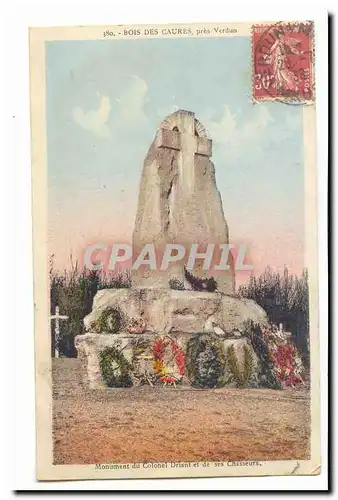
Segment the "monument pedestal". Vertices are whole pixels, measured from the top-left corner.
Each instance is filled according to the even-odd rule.
[[[263,325],[267,323],[266,313],[253,300],[243,300],[219,293],[143,288],[131,289],[107,289],[99,291],[94,299],[93,310],[84,320],[88,333],[76,337],[75,343],[84,371],[84,377],[91,389],[99,389],[107,386],[103,379],[100,367],[100,355],[107,347],[123,353],[124,358],[131,366],[137,362],[138,371],[148,379],[150,384],[153,376],[154,346],[157,341],[162,338],[174,343],[186,354],[189,341],[198,333],[209,334],[218,341],[225,357],[229,347],[233,344],[240,362],[246,345],[250,350],[257,368],[258,363],[249,340],[243,336],[245,324],[248,320]],[[121,327],[117,333],[94,333],[94,326],[105,310],[117,310],[121,318]],[[132,324],[143,324],[143,333],[130,333],[127,327]],[[186,371],[181,383],[190,384]],[[141,344],[143,349],[141,357],[135,355]]]
[[[106,308],[117,308],[120,312],[124,324],[128,324],[129,320],[142,318],[145,323],[145,331],[149,333],[155,333],[159,335],[175,333],[194,333],[212,331],[207,325],[208,320],[213,322],[229,336],[235,329],[242,333],[246,322],[250,320],[258,324],[267,324],[267,316],[265,312],[255,301],[248,299],[240,299],[236,297],[216,292],[208,292],[151,288],[129,288],[125,289],[105,289],[98,292],[94,298],[92,312],[83,319],[86,330],[90,331],[92,326]]]
[[[91,389],[107,389],[107,384],[103,378],[100,367],[100,354],[106,348],[112,347],[123,353],[124,357],[132,366],[135,361],[135,350],[140,342],[148,346],[137,360],[137,366],[135,369],[135,375],[140,376],[144,376],[144,384],[148,382],[150,386],[156,384],[152,362],[153,356],[153,344],[161,337],[153,334],[140,334],[136,335],[122,332],[118,334],[105,334],[89,333],[82,335],[76,337],[75,342],[82,368],[83,378],[87,385]],[[252,348],[250,341],[245,338],[220,338],[219,341],[225,356],[230,346],[234,347],[241,371],[244,358],[244,349],[248,347],[253,358],[255,376],[254,380],[256,385],[251,386],[259,386],[260,363]],[[192,334],[183,333],[170,334],[170,340],[179,345],[186,354],[187,346]],[[188,375],[188,371],[186,368],[184,374],[180,382],[179,386],[187,386],[192,385]],[[230,371],[227,361],[224,367],[224,378],[229,377]],[[138,380],[131,370],[132,379],[134,378],[133,385],[139,385]],[[231,381],[226,386],[234,385]]]

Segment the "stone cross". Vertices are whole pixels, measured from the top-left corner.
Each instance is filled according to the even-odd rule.
[[[152,243],[156,249],[156,255],[160,260],[167,243],[183,245],[187,252],[183,259],[178,262],[172,262],[170,267],[160,272],[146,265],[132,271],[132,287],[169,288],[175,281],[184,286],[185,280],[185,269],[188,252],[192,245],[200,245],[204,252],[207,244],[229,244],[228,226],[224,216],[221,196],[217,188],[214,165],[211,160],[212,152],[212,141],[204,127],[195,116],[193,112],[180,109],[167,117],[161,123],[145,158],[141,178],[138,205],[133,235],[133,256],[138,255],[146,244]],[[230,293],[234,292],[234,278],[233,267],[230,262],[231,269],[215,275],[219,292]],[[198,257],[192,273],[194,277],[205,279],[212,276],[212,271],[202,269],[203,261]],[[215,252],[214,260],[218,262],[220,257]]]
[[[50,318],[51,320],[55,319],[55,357],[58,358],[59,356],[59,350],[60,330],[60,320],[67,320],[68,316],[59,314],[59,306],[56,306],[55,311],[55,315],[51,316]]]
[[[160,148],[166,148],[179,151],[178,159],[179,171],[183,186],[190,192],[194,189],[195,167],[195,155],[199,155],[207,157],[212,157],[212,141],[206,137],[200,136],[197,129],[194,113],[182,110],[176,117],[176,125],[172,130],[163,128],[158,129],[155,139],[155,147]]]

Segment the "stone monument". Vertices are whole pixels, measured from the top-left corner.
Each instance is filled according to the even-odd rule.
[[[135,359],[135,350],[141,341],[148,345],[144,358],[148,373],[152,370],[151,360],[154,344],[158,339],[165,338],[185,349],[194,334],[217,335],[225,351],[232,345],[241,351],[246,345],[251,349],[249,340],[243,337],[246,321],[262,325],[268,323],[265,311],[252,300],[237,298],[234,293],[234,271],[231,261],[229,270],[220,272],[213,277],[217,286],[214,291],[207,291],[192,289],[185,285],[186,271],[184,260],[179,260],[166,270],[160,271],[151,271],[146,267],[132,272],[132,287],[127,289],[107,289],[99,291],[94,298],[92,312],[83,320],[87,333],[76,337],[75,344],[84,367],[88,384],[92,388],[105,387],[100,370],[100,353],[108,347],[122,352],[129,364]],[[133,249],[136,255],[144,245],[153,244],[160,253],[168,243],[179,244],[189,248],[193,244],[198,245],[198,252],[202,252],[209,243],[229,244],[228,227],[224,216],[220,194],[216,186],[214,166],[211,161],[212,143],[204,128],[191,111],[178,110],[162,122],[146,157],[142,171],[138,206],[133,237]],[[119,318],[117,332],[102,331],[102,317],[109,311],[118,312]],[[191,274],[202,280],[211,275],[200,265],[191,270]],[[181,282],[182,286],[178,289],[171,286],[173,278]]]
[[[146,156],[141,177],[139,199],[133,238],[134,256],[138,254],[145,244],[153,243],[161,256],[167,243],[181,244],[188,250],[193,245],[198,245],[198,253],[205,251],[208,244],[215,244],[214,262],[220,259],[219,245],[229,244],[229,232],[223,211],[221,197],[216,185],[214,166],[210,159],[212,155],[212,142],[203,126],[191,111],[179,110],[163,120],[158,130]],[[178,264],[173,264],[165,271],[150,271],[146,265],[132,273],[132,286],[168,288],[171,278],[184,282],[184,259]],[[219,291],[226,293],[234,292],[234,272],[230,253],[230,270],[212,273]],[[202,269],[203,262],[199,258],[190,273],[202,279],[212,276],[211,272]]]

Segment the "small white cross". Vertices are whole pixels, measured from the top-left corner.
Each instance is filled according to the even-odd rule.
[[[60,330],[60,320],[67,320],[68,316],[59,314],[59,306],[55,306],[55,315],[51,316],[50,319],[55,319],[55,357],[58,358],[59,356],[59,350]]]

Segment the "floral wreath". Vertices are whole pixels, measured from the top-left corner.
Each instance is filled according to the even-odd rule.
[[[131,364],[127,360],[122,351],[113,346],[107,346],[99,353],[100,363],[100,369],[101,375],[108,387],[131,387],[133,384],[131,376]]]
[[[301,359],[295,346],[286,342],[274,345],[273,343],[270,349],[270,353],[276,368],[278,378],[284,387],[293,386],[299,383],[304,383],[301,374],[303,367]]]
[[[220,340],[215,334],[203,333],[197,333],[188,340],[186,355],[187,359],[186,363],[188,379],[193,387],[204,388],[222,387],[225,383],[224,375],[226,360]],[[203,358],[206,353],[209,359]]]
[[[154,358],[153,362],[153,366],[156,377],[165,385],[170,384],[176,385],[177,382],[180,382],[184,374],[184,367],[185,357],[182,348],[173,340],[169,337],[162,337],[155,341],[153,348],[153,354]]]

